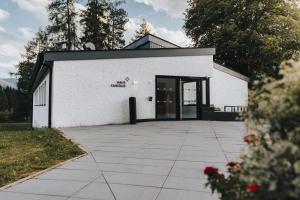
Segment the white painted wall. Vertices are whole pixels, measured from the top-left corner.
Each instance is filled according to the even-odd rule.
[[[46,100],[45,98],[46,105],[44,106],[35,106],[33,101],[33,115],[32,126],[36,128],[40,128],[47,127],[48,125],[48,118],[49,100],[49,73],[48,73],[40,84],[34,92],[36,92],[36,90],[43,84],[45,80],[46,82]]]
[[[137,97],[137,119],[151,119],[155,118],[155,75],[207,77],[212,77],[213,73],[213,56],[186,56],[184,57],[139,58],[121,59],[91,60],[73,61],[54,61],[53,76],[52,97],[53,101],[52,106],[52,127],[59,127],[82,126],[121,123],[127,123],[129,119],[128,97],[133,96]],[[126,88],[113,88],[109,86],[117,81],[124,80],[127,75],[130,79]],[[153,101],[149,102],[146,98],[153,96]],[[135,86],[133,82],[139,82]]]
[[[248,104],[248,82],[224,72],[214,68],[213,71],[213,78],[210,79],[210,82],[211,104],[214,104],[214,106],[219,108],[223,111],[224,110],[224,106],[247,106]]]

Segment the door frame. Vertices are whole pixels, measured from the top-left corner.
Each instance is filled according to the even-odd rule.
[[[210,105],[210,82],[209,77],[200,77],[180,76],[159,75],[156,75],[155,78],[155,119],[161,121],[192,120],[200,120],[202,117],[202,107],[209,107]],[[175,79],[176,85],[176,118],[172,118],[158,119],[157,114],[157,94],[158,96],[157,87],[157,79],[159,78],[170,78]],[[181,102],[182,102],[181,97],[182,90],[181,81],[182,79],[194,81],[196,81],[196,85],[197,95],[197,117],[193,119],[194,118],[188,119],[182,119],[181,116],[181,111],[182,107]],[[206,104],[203,104],[202,97],[202,95],[199,95],[203,93],[202,88],[202,82],[206,80]]]

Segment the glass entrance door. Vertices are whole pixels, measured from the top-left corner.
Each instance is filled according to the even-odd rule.
[[[177,97],[178,93],[177,86],[177,79],[175,78],[160,77],[156,79],[156,118],[159,120],[176,119],[177,117],[177,107],[178,101]]]
[[[181,95],[182,99],[181,104],[181,119],[197,119],[198,104],[197,97],[199,94],[198,90],[199,90],[198,86],[199,82],[195,80],[181,79]]]

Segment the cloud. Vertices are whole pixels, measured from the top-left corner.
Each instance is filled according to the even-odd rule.
[[[11,14],[7,11],[0,8],[0,21],[7,19],[10,15]]]
[[[6,31],[6,29],[5,28],[0,26],[0,33],[5,33]]]
[[[17,65],[17,61],[10,61],[8,62],[0,62],[0,78],[10,78],[10,73],[14,73],[18,70],[17,69],[15,66]]]
[[[146,5],[153,7],[153,9],[157,12],[166,12],[170,17],[177,18],[183,18],[184,15],[183,14],[188,4],[187,5],[187,0],[135,0],[135,2],[142,3],[143,3]]]
[[[5,44],[0,44],[0,56],[9,57],[15,57],[20,54],[20,53],[19,49],[15,46],[9,43],[3,43]]]
[[[23,10],[27,11],[33,15],[38,19],[40,19],[45,22],[47,22],[47,12],[46,8],[49,2],[49,0],[10,0],[15,3]]]
[[[164,27],[156,27],[152,24],[148,22],[150,29],[152,30],[151,33],[166,40],[176,44],[182,47],[185,47],[190,46],[191,42],[191,40],[187,38],[183,31],[179,30],[173,31],[175,30],[170,30]],[[129,42],[130,44],[131,38],[133,38],[135,32],[139,27],[139,25],[142,21],[140,19],[134,18],[130,18],[128,23],[126,24],[126,28],[127,30],[124,36],[128,44]]]
[[[48,18],[47,7],[50,1],[51,0],[10,0],[13,2],[17,4],[21,9],[26,11],[30,13],[36,17],[37,19],[41,19],[43,22],[47,22],[48,20]],[[84,10],[85,8],[85,6],[79,3],[75,3],[75,8],[77,12],[80,10]]]
[[[22,34],[22,37],[26,40],[30,40],[34,37],[35,33],[36,32],[32,29],[28,27],[21,27],[17,29],[19,30],[18,31]]]

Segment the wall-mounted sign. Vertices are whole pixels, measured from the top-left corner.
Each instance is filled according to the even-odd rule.
[[[120,87],[125,88],[126,86],[126,81],[116,81],[116,83],[112,84],[111,83],[111,87]]]
[[[128,76],[126,77],[125,78],[125,79],[121,81],[116,81],[115,83],[111,84],[111,87],[117,88],[115,87],[121,88],[125,88],[126,87],[126,83],[130,80]]]

